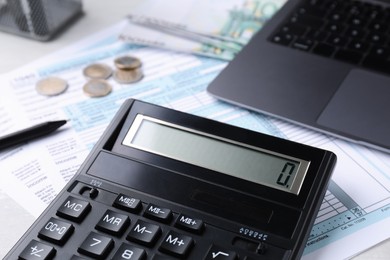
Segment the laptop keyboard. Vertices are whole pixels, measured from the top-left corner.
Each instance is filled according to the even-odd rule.
[[[296,8],[269,39],[271,41],[275,43],[284,45],[298,50],[310,52],[320,55],[336,59],[377,70],[390,74],[390,6],[386,6],[353,0],[306,0],[299,4]]]

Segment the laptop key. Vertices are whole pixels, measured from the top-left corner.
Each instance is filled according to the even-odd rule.
[[[378,32],[386,32],[388,30],[389,26],[387,24],[380,22],[374,22],[370,24],[369,27],[370,30]]]
[[[367,51],[369,47],[369,44],[365,42],[358,40],[354,40],[356,41],[352,41],[348,44],[348,48],[353,51],[362,52],[362,53]]]
[[[306,38],[309,38],[313,40],[318,42],[322,42],[326,40],[324,39],[327,39],[329,35],[329,33],[324,31],[321,31],[313,29],[306,34]]]
[[[319,43],[313,48],[313,52],[320,55],[325,56],[331,56],[334,52],[336,48],[331,45],[330,45],[326,43]]]
[[[351,63],[358,64],[361,60],[363,57],[364,56],[360,53],[359,52],[342,49],[340,50],[338,50],[335,54],[335,58],[337,59]]]
[[[335,46],[341,47],[345,46],[348,42],[348,38],[346,37],[340,36],[336,34],[335,34],[328,36],[327,43],[328,43]]]
[[[314,6],[312,6],[308,4],[305,5],[300,7],[297,12],[299,13],[297,14],[309,14],[313,16],[320,17],[324,18],[327,14],[328,10]]]
[[[325,25],[325,21],[322,19],[314,16],[308,15],[295,15],[291,18],[290,22],[293,23],[295,23],[307,26],[313,28],[320,28],[324,26]]]
[[[314,44],[315,43],[311,40],[306,38],[298,38],[292,45],[293,48],[299,49],[305,51],[309,51],[312,47]]]
[[[271,38],[271,41],[275,43],[284,45],[288,45],[292,42],[294,38],[293,35],[289,34],[285,34],[280,33],[276,34]]]
[[[285,25],[281,28],[281,32],[285,34],[287,33],[296,35],[297,36],[301,36],[305,34],[307,30],[307,27],[299,24],[290,23]]]
[[[361,39],[365,38],[366,34],[366,33],[363,29],[357,28],[352,27],[347,30],[346,35],[353,38]]]
[[[370,41],[375,44],[383,44],[389,40],[389,36],[386,35],[378,32],[373,32],[368,35],[367,40]]]
[[[375,69],[383,72],[390,73],[390,50],[389,48],[379,47],[372,47],[370,54],[366,56],[362,62],[362,65],[365,67]]]

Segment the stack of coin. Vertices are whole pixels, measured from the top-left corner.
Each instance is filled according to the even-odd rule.
[[[90,79],[83,87],[83,90],[85,94],[91,97],[102,97],[108,95],[112,90],[112,86],[105,80],[112,75],[112,69],[108,66],[104,64],[95,63],[87,66],[83,71],[84,76]]]
[[[113,76],[115,80],[116,81],[121,84],[128,84],[137,82],[143,78],[143,75],[141,67],[142,65],[141,61],[137,58],[132,56],[122,56],[115,59],[114,62],[116,69],[114,72]]]

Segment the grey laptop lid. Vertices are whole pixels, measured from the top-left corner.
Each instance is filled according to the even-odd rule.
[[[287,46],[272,42],[272,37],[287,17],[297,10],[295,6],[312,2],[323,2],[321,1],[298,1],[290,0],[266,25],[208,87],[208,91],[214,96],[225,101],[331,134],[359,143],[388,152],[390,151],[390,55],[385,61],[380,70],[369,68],[362,62],[356,63],[315,54],[307,50],[292,47],[294,40]],[[349,50],[347,45],[338,48],[332,55],[336,56],[338,51]],[[365,30],[368,36],[372,29],[367,26]],[[319,42],[314,42],[310,48],[314,49]],[[384,45],[389,48],[390,38]],[[386,28],[385,33],[389,33],[390,28]],[[328,37],[334,34],[329,33]]]

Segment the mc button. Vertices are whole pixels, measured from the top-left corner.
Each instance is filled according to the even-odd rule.
[[[69,196],[57,211],[57,215],[64,218],[74,221],[79,222],[81,222],[90,210],[91,206],[89,202],[75,198],[71,196]]]

